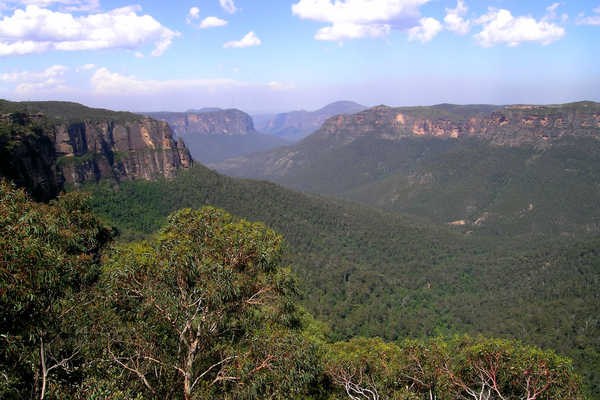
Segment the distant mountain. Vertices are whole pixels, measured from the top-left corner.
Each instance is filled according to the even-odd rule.
[[[177,136],[183,136],[191,134],[212,135],[221,135],[236,136],[257,133],[254,128],[253,122],[250,116],[242,111],[235,109],[222,110],[218,109],[201,109],[201,110],[182,112],[153,112],[144,114],[153,118],[167,122]]]
[[[196,109],[190,109],[185,112],[190,113],[202,113],[209,112],[222,111],[222,109],[221,108],[211,107],[204,107],[206,108]]]
[[[65,185],[75,185],[103,180],[118,182],[135,179],[152,179],[158,177],[173,177],[178,169],[190,168],[192,160],[182,141],[175,141],[167,124],[141,115],[90,108],[75,103],[59,102],[12,102],[0,100],[0,176],[6,177],[29,189],[37,200],[48,200],[64,189]]]
[[[389,211],[398,211],[426,217],[438,223],[450,223],[465,230],[480,229],[501,233],[548,232],[561,233],[600,232],[600,104],[591,101],[553,106],[466,106],[442,105],[430,107],[395,108],[380,106],[349,116],[337,116],[330,119],[316,132],[293,146],[231,160],[211,166],[228,175],[270,180],[297,189],[346,198],[377,206]]]
[[[145,114],[154,118],[165,121],[169,124],[178,137],[183,139],[195,160],[204,163],[217,162],[229,158],[267,150],[288,144],[290,143],[280,138],[258,133],[254,128],[252,119],[248,114],[236,109],[225,110],[210,108],[206,108],[199,110],[192,110],[183,113],[175,112],[158,112]]]
[[[342,114],[353,114],[365,110],[367,107],[351,101],[339,101],[328,105],[316,111],[294,111],[286,113],[257,115],[253,116],[257,129],[261,132],[281,137],[291,141],[298,141],[316,130],[329,118],[335,115]]]

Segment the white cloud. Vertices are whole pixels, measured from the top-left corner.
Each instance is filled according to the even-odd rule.
[[[70,51],[115,48],[136,49],[147,44],[154,44],[152,55],[159,56],[169,47],[173,39],[181,35],[163,26],[150,15],[137,15],[140,10],[140,6],[133,6],[117,9],[104,13],[91,14],[86,16],[76,17],[69,13],[56,12],[33,5],[29,5],[23,10],[19,9],[15,10],[12,16],[3,17],[0,21],[0,56],[17,55],[56,50]]]
[[[200,16],[200,9],[197,7],[191,7],[188,12],[188,14],[186,18],[186,22],[189,24],[194,20],[199,18]]]
[[[216,87],[239,86],[242,84],[230,79],[198,80],[168,80],[164,81],[154,80],[141,80],[133,76],[128,76],[112,72],[105,68],[99,68],[93,75],[91,79],[91,85],[94,92],[101,94],[120,94],[124,93],[135,94],[143,94],[182,89],[187,89],[195,87]]]
[[[69,12],[86,12],[98,10],[100,7],[100,0],[6,0],[6,3],[9,3],[27,6],[30,5],[34,5],[43,8],[58,5],[61,10]]]
[[[319,29],[314,39],[336,41],[366,37],[378,37],[388,35],[392,28],[404,29],[416,26],[420,15],[419,7],[431,0],[334,0],[300,0],[292,6],[292,13],[300,18],[327,23],[332,25]]]
[[[446,29],[447,29],[461,35],[467,34],[470,30],[470,21],[463,18],[467,13],[468,9],[465,5],[463,0],[458,0],[456,8],[451,9],[446,8],[446,15],[444,19]]]
[[[261,40],[257,37],[253,31],[248,32],[241,40],[237,41],[230,41],[224,44],[224,48],[244,48],[248,47],[257,46],[261,44]]]
[[[241,82],[231,79],[225,78],[217,79],[173,80],[147,80],[139,79],[134,76],[128,76],[113,72],[105,68],[99,68],[92,76],[90,82],[94,93],[102,95],[121,95],[124,93],[134,96],[143,94],[171,93],[181,91],[187,91],[204,90],[210,92],[217,92],[221,90],[240,88],[265,88],[277,91],[293,87],[276,82],[262,83],[253,83]]]
[[[61,65],[54,65],[40,72],[23,71],[0,74],[0,82],[11,83],[16,83],[15,92],[21,94],[31,93],[31,92],[50,89],[60,89],[65,88],[63,76],[69,69],[68,67]]]
[[[593,9],[593,12],[599,15],[584,17],[586,16],[582,14],[576,21],[577,25],[591,25],[596,26],[600,25],[600,7]]]
[[[409,40],[418,40],[424,43],[431,41],[443,28],[440,22],[433,18],[428,17],[420,19],[420,26],[414,27],[408,30],[409,36]]]
[[[219,27],[227,25],[227,21],[216,17],[210,16],[202,20],[201,22],[198,26],[198,28],[204,29],[208,28]]]
[[[221,7],[227,12],[231,14],[232,14],[239,10],[238,9],[235,5],[233,0],[219,0]]]
[[[561,38],[565,35],[565,29],[544,19],[538,21],[533,18],[528,16],[514,17],[510,11],[504,9],[496,10],[498,9],[489,8],[487,13],[476,20],[475,23],[483,26],[482,31],[474,36],[480,45],[484,47],[491,47],[497,44],[506,44],[512,47],[516,46],[524,42],[538,42],[547,45]]]

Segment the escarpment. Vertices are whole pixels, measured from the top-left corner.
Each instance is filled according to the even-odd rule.
[[[67,185],[76,185],[108,179],[116,182],[139,179],[149,180],[160,177],[173,177],[177,171],[192,166],[193,161],[183,142],[174,140],[172,132],[167,123],[139,115],[84,108],[86,112],[69,114],[71,103],[53,103],[49,108],[47,103],[21,103],[1,102],[0,107],[0,143],[3,159],[0,174],[29,189],[37,200],[46,200],[53,197]],[[42,111],[33,111],[39,106]]]
[[[384,106],[378,106],[353,115],[340,115],[327,120],[320,130],[315,133],[315,138],[332,140],[347,144],[367,134],[382,139],[396,140],[411,137],[422,137],[459,138],[474,137],[482,139],[497,145],[508,146],[534,145],[566,137],[598,137],[600,129],[600,104],[592,102],[580,102],[555,106],[515,105],[502,107],[482,106],[460,106],[444,105],[428,107],[409,107],[395,108]]]
[[[77,184],[89,181],[98,181],[105,178],[111,178],[117,181],[137,179],[149,180],[158,177],[173,177],[178,169],[191,167],[192,161],[182,141],[175,141],[167,124],[147,117],[142,117],[137,120],[118,122],[109,120],[101,121],[87,121],[55,126],[55,148],[59,165],[67,183]]]
[[[253,134],[257,133],[254,127],[252,119],[249,115],[237,109],[221,110],[215,110],[209,109],[209,111],[167,112],[163,112],[147,113],[146,115],[153,118],[167,122],[178,137],[186,137],[186,135],[210,135],[233,136]]]

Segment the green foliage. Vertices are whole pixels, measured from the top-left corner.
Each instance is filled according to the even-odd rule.
[[[567,358],[513,341],[459,336],[448,339],[406,340],[392,344],[381,339],[358,338],[328,345],[332,332],[296,305],[297,288],[288,271],[282,268],[282,237],[261,223],[250,223],[210,206],[198,211],[186,208],[171,214],[159,232],[146,242],[119,244],[101,259],[100,252],[111,236],[89,209],[86,196],[73,192],[48,205],[32,203],[23,191],[3,182],[0,186],[0,273],[2,331],[0,338],[0,395],[4,398],[110,399],[115,400],[154,398],[179,399],[223,398],[236,399],[342,399],[349,393],[360,394],[362,398],[457,399],[476,393],[502,394],[503,398],[535,398],[540,400],[581,398],[581,384]],[[345,205],[330,203],[331,209],[321,210],[320,226],[326,234],[339,209],[349,211]],[[596,261],[594,248],[577,247],[565,257]],[[354,216],[344,220],[349,230],[358,226],[359,215],[380,215],[357,209]],[[318,210],[322,200],[304,198]],[[323,245],[334,244],[332,237],[322,236]],[[578,269],[586,277],[585,262]],[[381,213],[381,228],[388,217]],[[352,296],[365,296],[359,290]]]
[[[422,216],[441,224],[464,219],[467,225],[461,229],[496,235],[511,235],[528,233],[541,234],[597,234],[600,230],[599,186],[600,180],[600,141],[593,139],[561,139],[545,149],[497,147],[475,141],[463,141],[455,143],[442,154],[430,153],[408,167],[395,167],[385,159],[381,161],[391,172],[366,184],[359,184],[344,192],[335,193],[343,197],[378,206],[386,210]]]
[[[305,393],[317,374],[316,350],[300,335],[293,334],[301,325],[294,303],[295,285],[288,273],[280,268],[281,237],[261,224],[238,220],[223,211],[207,207],[199,211],[184,209],[169,216],[167,224],[153,241],[122,246],[115,249],[103,272],[102,316],[97,317],[103,350],[127,374],[122,381],[126,387],[136,382],[133,387],[150,395],[171,398],[205,398],[225,396],[229,393],[236,398],[288,398]]]
[[[389,399],[536,399],[542,400],[561,399],[583,399],[578,376],[574,372],[571,361],[558,356],[554,353],[523,345],[515,341],[460,336],[445,340],[441,339],[422,341],[407,340],[396,345],[377,339],[356,339],[331,345],[327,358],[326,373],[338,388],[339,396],[344,398],[344,392],[349,398],[378,400]]]
[[[0,185],[0,334],[0,372],[4,378],[0,380],[0,393],[13,398],[24,398],[26,393],[45,393],[50,396],[56,396],[63,390],[69,391],[68,387],[77,379],[77,368],[81,361],[81,350],[77,341],[78,327],[71,325],[86,295],[86,290],[95,280],[99,272],[97,254],[110,238],[110,234],[90,211],[85,195],[74,193],[61,197],[49,205],[33,204],[24,192],[1,180]]]
[[[42,113],[52,119],[58,119],[69,122],[73,122],[86,120],[91,121],[101,121],[109,119],[116,121],[125,121],[140,120],[142,116],[126,112],[116,112],[111,110],[90,108],[77,103],[68,102],[52,101],[11,102],[4,100],[0,100],[0,114],[15,113]]]
[[[407,337],[419,338],[465,332],[503,338],[519,338],[526,343],[556,350],[575,359],[578,369],[594,394],[599,392],[600,347],[596,339],[600,329],[596,316],[600,307],[600,300],[595,294],[600,283],[600,257],[596,249],[600,247],[597,237],[576,241],[566,238],[531,236],[514,239],[460,234],[453,230],[430,225],[422,220],[389,214],[357,205],[289,191],[268,183],[227,178],[199,166],[168,181],[122,183],[117,191],[110,185],[90,185],[83,189],[92,192],[93,209],[122,232],[121,240],[147,237],[161,225],[170,211],[185,207],[217,206],[242,217],[261,221],[282,234],[288,244],[283,260],[299,278],[304,295],[303,304],[316,318],[331,323],[333,339],[342,340],[355,336],[380,336],[390,340]]]

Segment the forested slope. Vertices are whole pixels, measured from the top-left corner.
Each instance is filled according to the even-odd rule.
[[[207,204],[223,208],[236,215],[262,221],[283,234],[289,245],[285,260],[300,279],[305,294],[304,303],[317,318],[330,322],[335,338],[344,339],[357,335],[378,336],[393,339],[408,337],[428,337],[459,332],[481,333],[491,336],[522,339],[527,342],[555,349],[576,359],[579,369],[597,394],[600,353],[597,339],[600,329],[597,317],[600,301],[596,288],[600,282],[600,258],[597,252],[600,242],[594,236],[576,241],[566,238],[531,235],[525,240],[498,239],[484,235],[465,235],[449,228],[430,225],[418,219],[390,214],[356,205],[293,192],[269,183],[228,178],[199,166],[191,170],[181,172],[176,179],[153,182],[126,182],[117,191],[110,186],[86,186],[93,195],[93,208],[109,222],[121,230],[125,239],[151,234],[170,211],[185,207],[197,208]]]

